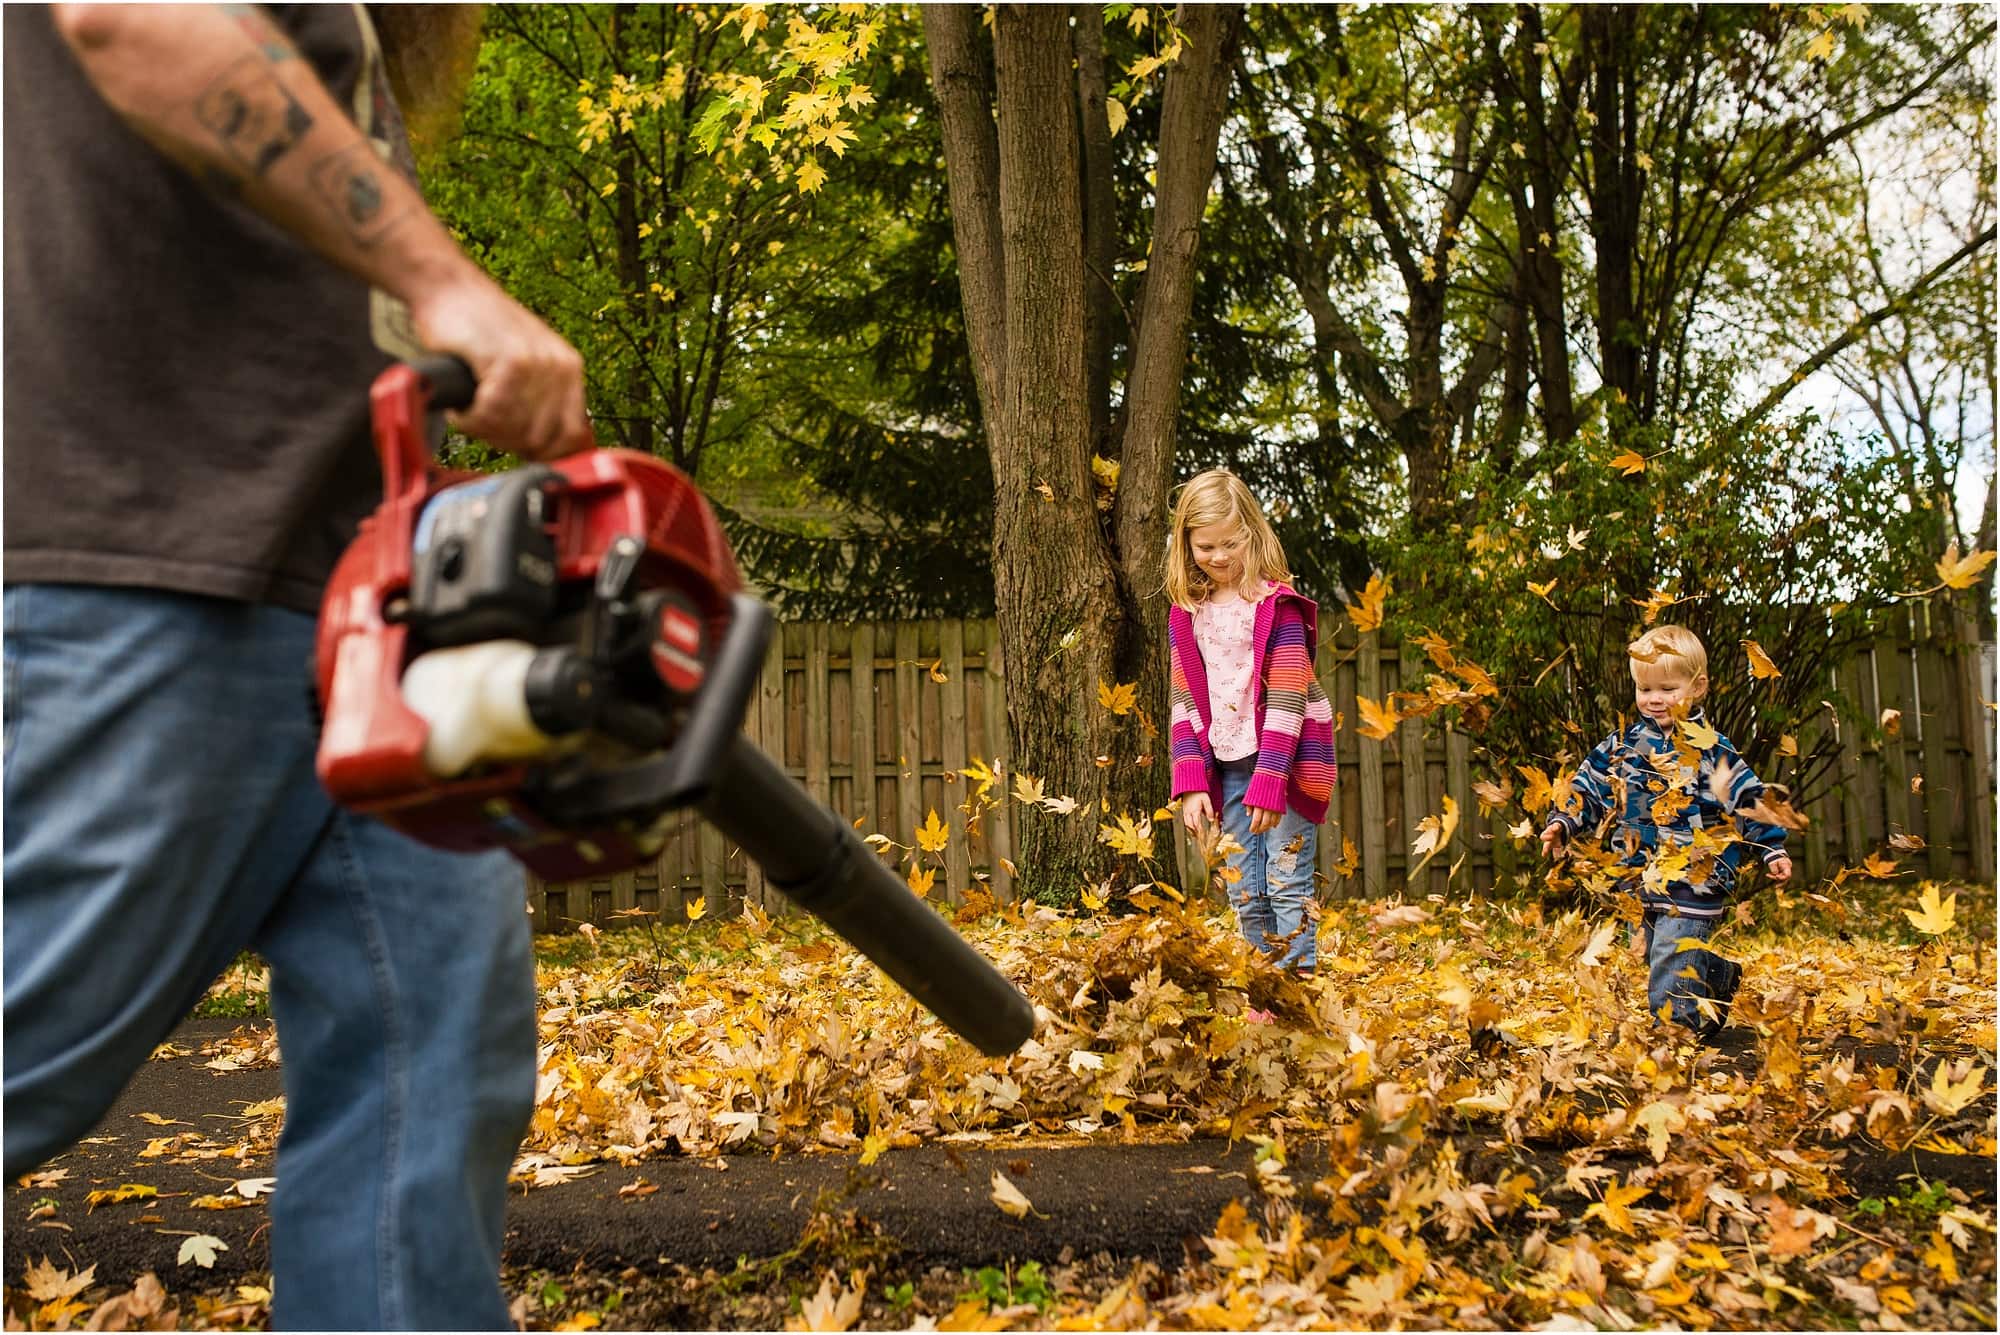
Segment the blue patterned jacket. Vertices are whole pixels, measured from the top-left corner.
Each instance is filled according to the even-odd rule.
[[[1753,852],[1767,862],[1784,855],[1785,829],[1752,817],[1745,809],[1759,801],[1766,789],[1726,738],[1716,734],[1712,745],[1697,749],[1683,724],[1669,732],[1643,717],[1595,746],[1577,771],[1567,798],[1548,823],[1562,825],[1566,836],[1595,835],[1618,857],[1618,865],[1638,873],[1635,886],[1646,909],[1674,908],[1687,917],[1720,917],[1746,860]],[[1687,721],[1698,731],[1707,727],[1702,711],[1695,710]]]

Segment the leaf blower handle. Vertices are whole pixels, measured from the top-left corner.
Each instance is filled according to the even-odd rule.
[[[1028,999],[868,849],[844,822],[808,794],[740,733],[724,756],[712,790],[701,806],[702,815],[760,864],[771,881],[797,904],[823,920],[948,1026],[991,1057],[1010,1054],[1033,1034],[1036,1016]]]
[[[476,394],[477,381],[470,365],[452,354],[435,354],[414,359],[408,364],[427,385],[429,406],[432,411],[459,410],[470,406]]]

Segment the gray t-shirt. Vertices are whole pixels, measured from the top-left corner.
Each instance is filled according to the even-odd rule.
[[[4,20],[4,581],[132,585],[270,603],[313,612],[333,563],[381,492],[368,426],[367,388],[389,361],[370,338],[370,289],[249,209],[200,183],[129,129],[95,93],[43,7],[7,5]],[[372,106],[388,107],[386,85],[353,6],[271,6],[269,11],[345,107],[354,107],[357,82],[368,71]]]

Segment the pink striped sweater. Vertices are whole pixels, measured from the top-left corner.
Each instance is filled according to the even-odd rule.
[[[1330,704],[1313,674],[1313,655],[1316,645],[1317,605],[1287,585],[1280,585],[1257,606],[1253,645],[1258,734],[1257,764],[1245,797],[1246,805],[1295,812],[1317,823],[1324,819],[1337,777]],[[1168,619],[1171,677],[1171,716],[1172,796],[1206,790],[1219,815],[1222,806],[1221,771],[1209,746],[1210,705],[1207,675],[1188,610],[1174,605]]]

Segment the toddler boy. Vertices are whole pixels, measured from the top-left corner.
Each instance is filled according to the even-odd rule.
[[[1601,837],[1641,899],[1645,950],[1649,965],[1648,1006],[1656,1018],[1670,1018],[1708,1041],[1718,1032],[1741,977],[1741,967],[1699,946],[1681,950],[1681,941],[1706,942],[1720,919],[1744,861],[1754,852],[1779,882],[1792,874],[1783,828],[1750,815],[1766,790],[1729,741],[1707,725],[1699,704],[1707,692],[1706,653],[1698,637],[1682,626],[1668,625],[1649,630],[1628,647],[1638,719],[1596,746],[1577,771],[1565,809],[1553,813],[1540,838],[1551,857],[1564,858],[1570,837],[1586,831]]]

